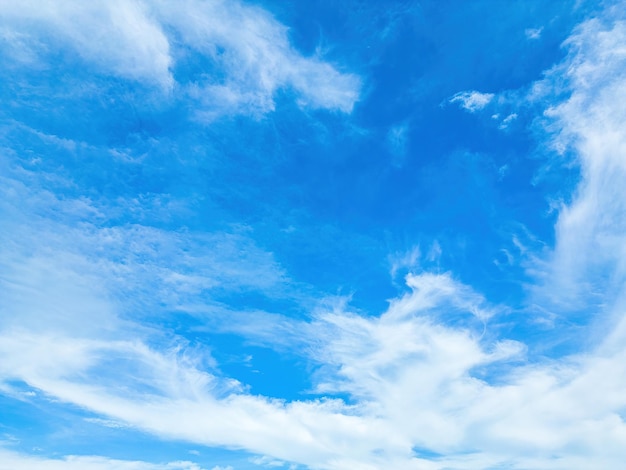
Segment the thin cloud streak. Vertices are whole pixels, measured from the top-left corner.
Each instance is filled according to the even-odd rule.
[[[0,470],[31,470],[35,468],[42,470],[206,470],[194,463],[181,461],[162,464],[154,464],[138,461],[130,461],[111,459],[105,457],[95,456],[67,456],[63,458],[54,459],[41,457],[28,456],[8,450],[0,448]],[[218,466],[210,470],[220,470]]]

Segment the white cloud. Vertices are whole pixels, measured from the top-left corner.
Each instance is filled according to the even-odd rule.
[[[236,381],[219,376],[208,352],[194,349],[171,333],[143,328],[133,322],[133,303],[157,296],[159,301],[182,291],[185,299],[174,298],[171,305],[201,304],[204,292],[217,283],[235,289],[239,282],[260,290],[279,284],[285,275],[271,257],[242,236],[211,234],[207,242],[226,256],[207,251],[199,254],[188,237],[137,226],[109,230],[85,223],[72,230],[68,228],[77,219],[95,220],[100,213],[89,200],[58,201],[49,193],[3,177],[1,208],[5,224],[1,254],[0,378],[6,391],[14,380],[24,381],[41,396],[51,397],[102,414],[103,423],[124,423],[164,438],[241,449],[268,456],[265,462],[295,462],[316,469],[419,469],[504,467],[522,469],[620,468],[624,463],[626,395],[624,296],[626,247],[625,136],[624,84],[626,29],[624,22],[596,19],[584,23],[570,41],[570,55],[546,80],[567,78],[572,94],[548,112],[560,129],[558,144],[573,149],[581,166],[581,182],[572,203],[559,213],[556,247],[544,270],[550,274],[543,293],[559,300],[585,300],[584,286],[593,284],[604,297],[596,312],[609,318],[612,329],[598,347],[576,355],[530,363],[525,357],[526,345],[502,338],[496,323],[500,310],[449,274],[415,273],[405,279],[410,292],[392,301],[381,315],[355,314],[346,303],[319,308],[308,322],[268,314],[236,331],[270,344],[273,335],[294,336],[294,340],[280,338],[281,345],[298,344],[297,351],[319,368],[314,378],[316,390],[350,397],[346,401],[338,399],[286,401],[247,393]],[[0,448],[0,469],[196,469],[193,463],[154,464],[108,460],[101,457],[69,457],[55,460],[12,453]],[[268,110],[275,84],[293,83],[303,96],[316,94],[287,75],[268,75],[260,94],[250,99]],[[493,96],[467,91],[451,99],[472,112],[487,105]],[[250,68],[240,81],[224,85],[237,95],[238,85],[263,72],[251,48]],[[132,283],[133,296],[118,295],[127,281]],[[251,257],[235,257],[242,244]],[[415,264],[411,253],[403,265]],[[108,256],[98,250],[106,244]]]
[[[483,93],[476,91],[463,91],[456,94],[451,98],[449,100],[450,103],[459,103],[459,106],[468,111],[473,113],[482,109],[490,103],[494,97],[494,94],[490,93]]]
[[[320,57],[303,57],[290,45],[286,28],[259,7],[246,6],[239,2],[214,1],[201,3],[194,0],[188,0],[179,5],[161,1],[159,8],[166,22],[177,28],[186,44],[212,58],[227,73],[224,81],[217,81],[209,76],[192,88],[195,97],[205,105],[207,118],[222,112],[244,111],[253,113],[264,113],[274,109],[274,92],[280,88],[290,88],[297,92],[299,105],[311,107],[334,109],[350,113],[359,93],[359,81],[356,76],[339,72]]]
[[[626,277],[626,187],[623,183],[626,179],[626,137],[623,131],[626,127],[626,111],[621,104],[626,97],[626,21],[621,2],[607,11],[604,16],[584,22],[566,43],[569,50],[568,59],[549,73],[542,88],[550,90],[552,81],[569,90],[569,98],[546,111],[551,127],[557,132],[552,141],[553,147],[575,156],[575,163],[579,165],[581,180],[569,205],[562,205],[556,228],[556,245],[545,271],[545,279],[543,293],[565,308],[583,307],[590,302],[597,305],[605,303],[622,291]]]
[[[499,129],[503,130],[507,129],[510,124],[517,119],[518,115],[516,113],[512,113],[508,115],[502,120],[502,121],[499,126]]]
[[[280,461],[267,456],[261,456],[257,457],[254,457],[249,460],[256,465],[274,468],[281,467],[285,466],[285,462]]]
[[[319,312],[316,320],[303,331],[315,360],[336,370],[325,375],[319,387],[349,393],[361,402],[353,407],[337,400],[286,402],[233,392],[223,387],[215,388],[215,378],[203,370],[203,364],[188,360],[184,350],[156,351],[141,343],[140,338],[108,340],[25,332],[16,329],[4,330],[0,340],[0,354],[3,358],[0,374],[5,380],[22,380],[46,394],[167,438],[182,439],[203,444],[240,447],[281,460],[301,463],[317,468],[343,468],[344,462],[371,462],[375,469],[387,459],[409,459],[411,443],[421,439],[423,444],[438,445],[450,438],[452,422],[438,421],[443,417],[427,409],[453,406],[444,400],[441,405],[434,405],[448,394],[441,391],[450,385],[455,396],[473,388],[473,379],[466,375],[470,368],[491,363],[519,353],[519,348],[511,343],[494,343],[490,351],[484,351],[469,331],[449,329],[435,323],[428,312],[448,304],[452,312],[481,316],[483,300],[446,276],[423,275],[409,278],[413,293],[397,300],[381,318],[360,317],[345,311]],[[411,406],[419,420],[410,419],[401,411],[403,406]],[[427,439],[419,429],[428,423],[439,431],[430,428]],[[211,415],[211,420],[196,418]]]
[[[626,385],[626,375],[614,373],[625,358],[623,350],[598,357],[573,357],[564,362],[508,367],[507,361],[523,359],[523,344],[495,339],[492,331],[485,334],[485,321],[494,314],[483,298],[447,275],[423,274],[407,277],[411,292],[395,300],[379,318],[352,314],[344,303],[318,311],[311,323],[302,322],[291,334],[300,334],[304,352],[321,367],[316,381],[319,391],[347,393],[355,403],[351,405],[338,400],[288,402],[247,394],[220,384],[200,359],[180,344],[156,350],[143,343],[141,334],[120,335],[129,325],[114,326],[110,336],[85,337],[82,329],[65,328],[65,334],[4,328],[0,335],[1,377],[5,380],[22,380],[44,394],[160,436],[208,445],[234,447],[269,456],[267,461],[295,462],[319,469],[384,468],[392,461],[395,468],[474,468],[511,463],[512,468],[580,468],[588,457],[610,469],[621,457],[626,431],[614,413],[626,405],[621,389]],[[411,448],[423,448],[449,456],[435,463],[413,457]],[[562,456],[563,460],[544,460],[543,454]],[[598,386],[604,391],[604,401],[595,398]],[[569,455],[572,444],[578,447],[580,455]],[[471,458],[464,454],[469,448],[475,451]],[[89,319],[103,318],[94,312]]]
[[[155,464],[139,461],[116,460],[98,456],[68,456],[56,459],[41,457],[24,455],[16,452],[9,451],[0,447],[0,470],[30,470],[34,469],[43,470],[204,470],[199,466],[191,462],[185,462],[181,461],[162,464]]]
[[[360,81],[355,75],[340,72],[321,57],[304,57],[290,45],[287,29],[263,9],[236,1],[211,1],[189,0],[174,3],[163,1],[75,1],[42,2],[31,0],[18,3],[5,2],[0,5],[0,12],[4,20],[2,38],[20,46],[23,62],[34,63],[33,56],[39,56],[43,62],[46,53],[58,48],[72,49],[88,63],[95,65],[103,72],[160,86],[164,90],[187,94],[197,101],[200,116],[206,119],[224,114],[241,113],[258,115],[274,110],[274,96],[278,89],[290,89],[294,91],[301,106],[350,112],[359,95]],[[207,68],[190,83],[176,83],[173,72],[178,58],[183,57],[191,49],[206,60]]]
[[[37,175],[28,171],[15,169],[0,175],[0,213],[6,222],[0,240],[4,249],[0,251],[0,268],[5,275],[0,281],[5,294],[0,298],[0,308],[21,310],[19,317],[10,315],[0,317],[0,325],[7,326],[18,322],[20,326],[34,329],[51,328],[61,331],[70,331],[91,337],[89,331],[120,327],[117,318],[121,310],[130,319],[139,311],[157,311],[195,305],[207,292],[224,291],[255,291],[270,297],[290,295],[290,281],[271,253],[258,247],[244,226],[228,232],[203,233],[184,231],[169,231],[139,224],[101,226],[102,221],[120,211],[148,210],[150,201],[144,198],[140,209],[136,207],[138,201],[119,199],[112,203],[97,203],[86,198],[59,198],[41,186],[51,186],[46,174]],[[58,186],[71,185],[66,181],[59,181]],[[169,207],[169,215],[176,209]],[[88,318],[99,318],[97,323]]]
[[[395,278],[399,271],[404,269],[408,269],[417,268],[419,264],[419,260],[421,256],[420,246],[414,246],[409,250],[403,253],[398,253],[389,256],[390,268],[390,273],[392,278]]]
[[[259,250],[240,236],[214,235],[204,244],[219,248],[221,258],[160,231],[137,226],[115,229],[99,228],[84,221],[104,216],[90,201],[59,200],[39,189],[32,179],[28,191],[14,179],[4,177],[2,208],[8,219],[1,260],[3,292],[0,304],[0,374],[6,394],[12,380],[25,381],[39,397],[49,397],[99,413],[104,424],[133,426],[166,439],[176,439],[204,445],[234,447],[269,456],[270,461],[293,462],[320,469],[370,468],[442,468],[478,468],[510,462],[513,468],[576,468],[603,452],[603,466],[611,469],[622,456],[624,426],[614,417],[626,404],[621,394],[626,378],[611,371],[625,360],[623,348],[612,348],[602,355],[572,357],[565,362],[522,366],[525,345],[500,338],[489,322],[501,311],[488,304],[484,298],[448,274],[420,273],[406,277],[409,293],[392,301],[380,317],[353,313],[345,302],[319,308],[310,322],[259,312],[229,316],[231,330],[262,343],[297,350],[319,368],[313,382],[318,391],[351,396],[351,401],[306,399],[289,402],[245,393],[245,385],[221,376],[209,354],[166,332],[141,327],[133,321],[134,306],[155,295],[158,301],[168,298],[168,282],[175,279],[173,306],[199,305],[205,288],[238,280],[261,290],[281,282],[283,273],[262,251],[248,262],[236,255],[242,245],[249,254]],[[428,450],[448,456],[436,462],[414,455],[412,448]],[[41,468],[61,468],[67,460],[31,464]],[[598,404],[595,391],[599,385],[607,398]],[[86,468],[107,463],[77,460]],[[133,297],[119,294],[129,282]],[[404,264],[417,262],[417,252],[409,255]],[[563,457],[561,461],[544,459],[548,453]],[[68,229],[77,219],[84,220],[80,228]],[[568,449],[575,445],[581,454],[572,456]],[[21,460],[12,468],[29,468]]]
[[[162,29],[148,13],[144,3],[118,0],[81,2],[72,0],[62,0],[55,2],[43,2],[35,0],[28,0],[19,3],[3,2],[0,6],[0,11],[10,27],[19,34],[24,34],[38,39],[39,50],[35,49],[33,53],[44,53],[61,46],[73,49],[86,61],[97,64],[104,71],[114,73],[126,78],[149,81],[168,89],[172,86],[173,80],[170,72],[171,60],[169,42]],[[41,47],[45,41],[46,48]]]

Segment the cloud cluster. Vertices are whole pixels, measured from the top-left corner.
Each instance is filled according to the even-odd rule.
[[[455,397],[474,387],[467,372],[472,368],[508,358],[520,352],[519,345],[496,342],[485,352],[478,342],[478,334],[437,324],[427,313],[431,309],[440,310],[444,304],[463,315],[480,316],[482,299],[445,276],[423,275],[409,278],[413,293],[393,303],[382,317],[365,318],[342,310],[320,311],[312,323],[302,325],[300,331],[313,359],[325,367],[319,378],[318,393],[349,393],[359,404],[351,405],[335,399],[288,402],[247,394],[204,371],[202,362],[190,357],[191,352],[181,348],[155,350],[144,344],[135,332],[132,339],[90,339],[68,325],[60,332],[5,329],[0,340],[0,353],[4,359],[0,373],[5,381],[22,380],[36,391],[167,438],[182,439],[202,444],[236,447],[317,468],[344,468],[349,463],[362,465],[368,462],[376,468],[388,459],[411,462],[412,445],[424,439],[424,446],[447,446],[449,427],[439,422],[440,434],[429,428],[439,419],[428,408],[446,396],[446,388]],[[402,411],[408,404],[417,414],[409,419]]]
[[[83,2],[72,0],[45,2],[31,0],[18,3],[5,2],[0,7],[0,26],[3,32],[0,39],[4,40],[16,61],[32,66],[35,61],[48,68],[48,60],[57,60],[60,54],[71,51],[89,66],[103,73],[159,87],[165,93],[185,94],[202,105],[199,114],[206,119],[226,114],[241,113],[261,115],[274,109],[274,96],[279,89],[292,90],[301,106],[350,112],[359,96],[360,81],[355,75],[340,72],[321,57],[304,57],[290,43],[287,29],[263,9],[234,1],[210,0],[186,0],[175,4],[165,1],[103,1]],[[199,70],[192,74],[186,73],[178,66],[194,60]]]
[[[218,327],[270,347],[289,349],[313,366],[311,398],[291,401],[249,393],[244,384],[223,375],[208,349],[191,344],[175,332],[144,321],[139,312],[166,316],[168,309],[199,316],[196,306],[210,303],[212,290],[220,288],[232,293],[248,289],[268,295],[290,282],[280,265],[249,238],[233,233],[194,235],[135,225],[107,227],[105,209],[85,198],[60,198],[32,184],[27,170],[4,171],[0,213],[7,222],[0,254],[0,383],[4,394],[19,396],[15,383],[24,383],[30,393],[21,400],[55,399],[163,438],[245,450],[262,456],[258,462],[291,462],[322,470],[367,469],[515,468],[522,469],[620,468],[626,446],[625,298],[626,168],[626,112],[621,105],[626,94],[626,22],[616,6],[603,17],[584,22],[569,41],[569,56],[545,78],[568,86],[568,97],[546,111],[556,127],[555,146],[573,151],[581,168],[581,181],[571,204],[563,206],[558,219],[555,249],[541,267],[548,276],[539,280],[544,298],[586,300],[599,292],[603,301],[593,313],[605,317],[613,328],[593,349],[574,355],[530,361],[525,355],[528,345],[503,337],[496,323],[506,312],[448,273],[417,272],[418,250],[392,264],[392,270],[407,269],[406,293],[391,301],[384,312],[357,313],[346,301],[326,300],[305,320],[264,312],[226,312]],[[212,101],[213,110],[244,110],[251,114],[272,110],[274,93],[281,87],[292,87],[305,105],[349,111],[357,97],[356,78],[339,72],[320,59],[302,57],[290,46],[285,29],[264,11],[235,2],[104,2],[82,3],[67,1],[44,5],[38,2],[1,6],[15,31],[34,31],[34,25],[79,52],[83,59],[121,76],[176,88],[174,51],[189,47],[209,57],[225,74],[218,84],[207,77],[194,83],[199,99]],[[193,463],[154,464],[114,461],[96,457],[68,457],[56,460],[25,456],[1,449],[0,468],[110,468],[147,470],[198,469]],[[450,99],[473,113],[487,105],[494,95],[466,91]],[[402,125],[390,135],[391,144],[405,145]]]
[[[333,399],[287,402],[214,386],[217,380],[183,350],[154,350],[135,337],[132,341],[92,340],[76,337],[18,331],[4,332],[0,340],[4,380],[22,380],[36,391],[126,423],[159,436],[213,446],[230,446],[319,469],[343,469],[353,466],[376,469],[393,462],[396,468],[472,468],[506,464],[513,468],[579,468],[590,458],[610,468],[620,460],[626,430],[617,413],[626,403],[620,391],[626,384],[626,377],[613,369],[625,359],[626,351],[609,357],[575,357],[556,363],[519,365],[525,348],[520,343],[484,337],[479,319],[486,317],[483,299],[445,275],[410,275],[411,292],[393,302],[381,317],[367,317],[352,313],[341,304],[318,311],[313,322],[301,328],[311,358],[322,365],[317,380],[317,391],[326,394],[348,394],[354,403]],[[603,401],[596,400],[597,386],[606,392]]]

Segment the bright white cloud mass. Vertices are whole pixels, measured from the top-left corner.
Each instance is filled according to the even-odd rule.
[[[0,97],[0,469],[240,470],[260,468],[311,469],[620,469],[626,457],[626,113],[626,3],[562,0],[527,7],[520,2],[479,1],[457,5],[356,2],[121,1],[46,1],[0,2]]]

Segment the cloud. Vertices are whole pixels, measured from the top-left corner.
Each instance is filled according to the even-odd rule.
[[[387,146],[392,156],[392,165],[397,168],[399,168],[403,165],[408,149],[408,140],[409,124],[405,122],[392,126],[387,133],[386,140]]]
[[[320,57],[304,57],[290,44],[286,28],[260,7],[246,5],[240,2],[186,0],[173,4],[163,1],[95,1],[87,3],[71,0],[43,4],[36,1],[26,1],[19,4],[5,3],[1,6],[3,38],[22,49],[20,61],[32,64],[36,55],[42,64],[58,50],[71,50],[99,72],[158,86],[165,92],[189,97],[200,105],[199,116],[207,119],[226,114],[244,113],[258,116],[273,110],[275,93],[281,89],[292,90],[301,106],[350,112],[359,96],[360,80],[353,74],[343,73]],[[180,72],[180,65],[191,59],[205,64],[198,74],[191,75]]]
[[[437,424],[429,412],[416,421],[407,420],[400,407],[408,404],[419,414],[446,396],[440,393],[444,383],[452,386],[454,396],[473,383],[472,378],[462,379],[472,367],[506,359],[519,353],[519,347],[512,343],[495,342],[487,352],[476,342],[483,324],[479,321],[476,336],[467,331],[438,325],[427,312],[449,309],[452,316],[483,318],[483,299],[445,276],[421,275],[408,278],[412,293],[394,302],[382,317],[365,318],[343,310],[319,311],[314,322],[299,331],[313,358],[328,369],[320,377],[319,390],[348,393],[358,400],[357,406],[333,399],[286,402],[242,393],[226,387],[184,348],[157,351],[149,347],[135,334],[131,340],[117,334],[115,340],[92,339],[60,333],[30,332],[13,328],[0,335],[0,354],[3,358],[0,375],[5,380],[22,380],[44,394],[167,438],[183,439],[201,444],[242,448],[288,462],[297,462],[316,468],[343,468],[345,462],[361,463],[410,458],[411,444],[417,437],[429,445],[438,445],[449,439],[452,424],[438,423],[439,435],[431,429],[427,440],[420,426]],[[456,324],[467,324],[464,318],[457,318]],[[194,419],[199,416],[212,416],[211,420]],[[412,377],[421,377],[411,387]]]
[[[430,467],[474,468],[509,463],[512,468],[565,468],[583,465],[586,454],[597,461],[600,446],[605,449],[602,464],[610,467],[621,454],[623,423],[614,419],[614,410],[626,404],[621,392],[626,376],[606,373],[623,362],[624,350],[611,356],[573,357],[560,363],[506,367],[507,361],[523,359],[524,345],[483,335],[484,299],[446,275],[422,274],[407,278],[413,292],[393,301],[380,318],[353,314],[343,305],[319,311],[308,328],[300,329],[312,358],[323,367],[317,377],[317,390],[326,394],[348,393],[355,404],[335,399],[286,402],[214,387],[215,379],[197,362],[190,361],[184,350],[156,351],[136,339],[107,341],[11,331],[1,335],[2,378],[23,380],[43,393],[160,436],[204,444],[242,448],[288,462],[295,462],[321,469],[342,469],[349,465],[382,469],[390,461],[399,468]],[[430,463],[414,455],[414,448],[445,455]],[[568,449],[574,442],[584,455],[569,455]],[[605,390],[605,401],[596,401],[597,386]],[[543,453],[559,455],[560,460],[540,460]],[[470,458],[467,449],[475,449]]]
[[[571,468],[620,468],[624,461],[626,396],[624,294],[626,248],[625,139],[626,115],[623,108],[626,28],[621,9],[582,24],[569,41],[569,56],[545,78],[548,82],[565,80],[569,95],[549,108],[551,144],[575,154],[582,178],[572,201],[560,209],[554,251],[541,264],[544,274],[539,295],[566,306],[601,295],[592,314],[606,319],[611,331],[582,353],[542,359],[530,354],[533,346],[506,337],[507,308],[491,305],[482,295],[449,273],[417,271],[418,250],[392,259],[392,272],[411,267],[404,290],[382,312],[363,312],[352,308],[346,299],[326,298],[307,317],[296,319],[277,313],[239,309],[215,299],[221,293],[238,294],[246,290],[270,297],[295,288],[274,256],[258,246],[246,231],[195,233],[184,230],[173,232],[136,223],[114,224],[110,205],[84,197],[57,194],[26,168],[3,168],[0,208],[4,222],[0,255],[0,377],[3,393],[9,394],[16,381],[23,381],[22,400],[51,399],[94,412],[105,426],[131,426],[164,439],[182,440],[202,445],[243,449],[260,455],[258,463],[298,463],[314,469]],[[180,4],[180,13],[167,4],[155,3],[150,17],[139,1],[121,10],[121,15],[147,15],[141,30],[155,35],[165,10],[172,14],[169,23],[182,35],[183,23],[189,27],[177,43],[167,36],[168,46],[156,50],[171,55],[182,43],[210,55],[228,72],[222,82],[197,81],[198,96],[231,96],[222,110],[271,111],[276,89],[293,86],[304,105],[349,110],[356,98],[341,91],[354,90],[351,79],[325,96],[336,80],[323,81],[316,73],[334,75],[321,59],[301,58],[288,43],[285,29],[256,7],[187,1]],[[172,329],[148,321],[150,316],[170,320],[172,314],[206,315],[205,327],[238,334],[263,345],[296,354],[312,368],[311,389],[296,401],[250,393],[235,377],[224,376],[208,345],[194,344]],[[0,449],[0,468],[163,469],[198,469],[194,463],[153,464],[77,456],[54,459],[23,455]],[[97,50],[81,44],[90,39],[72,19],[84,16],[88,25],[101,20],[94,12],[105,4],[85,6],[67,2],[43,7],[42,20],[27,2],[20,21],[45,21],[50,29],[68,27],[64,41],[75,38],[86,60],[100,61]],[[172,65],[140,65],[148,57],[140,51],[103,52],[102,67],[127,77],[169,85]],[[494,95],[466,91],[451,98],[471,113],[489,104]],[[235,25],[252,22],[240,38],[226,38]],[[118,33],[130,45],[134,33],[117,26],[106,34]],[[70,5],[79,17],[56,18]],[[310,72],[311,80],[301,78],[293,63]],[[433,245],[433,261],[441,250]],[[190,11],[204,5],[192,19]]]
[[[390,268],[390,274],[392,278],[395,278],[398,272],[404,269],[410,269],[415,268],[418,266],[421,255],[421,251],[419,246],[414,246],[409,250],[403,253],[397,253],[392,256],[389,256]]]
[[[352,313],[346,303],[329,303],[288,332],[300,338],[292,343],[320,368],[314,378],[318,393],[348,395],[351,402],[338,399],[287,401],[246,394],[237,384],[211,372],[211,363],[183,342],[156,343],[149,333],[120,320],[99,325],[109,329],[110,334],[68,326],[57,332],[52,324],[38,330],[19,329],[19,323],[3,328],[0,335],[0,377],[8,384],[13,380],[23,381],[40,394],[72,404],[167,439],[180,439],[198,444],[240,448],[279,460],[321,469],[382,468],[392,461],[395,468],[471,468],[508,464],[514,468],[567,468],[583,466],[589,455],[597,463],[600,447],[604,449],[602,465],[612,467],[621,455],[623,424],[614,418],[615,411],[626,405],[621,392],[626,376],[607,372],[624,362],[624,348],[605,356],[575,356],[559,363],[523,364],[525,345],[498,337],[497,331],[484,327],[498,312],[484,298],[446,274],[421,273],[406,277],[410,292],[392,301],[380,317]],[[106,293],[102,282],[86,282],[85,288]],[[90,324],[112,315],[95,311],[88,316]],[[420,458],[420,449],[424,449],[447,457]],[[605,401],[595,399],[599,385],[605,392]],[[568,455],[572,444],[580,448],[581,455]],[[113,308],[102,302],[91,307],[96,310]],[[543,454],[559,455],[561,460],[544,460]],[[74,298],[67,296],[64,305],[71,306]],[[71,286],[76,279],[64,276],[67,281]]]
[[[446,357],[446,342],[474,357],[472,364],[485,363],[495,358],[492,352],[483,354],[468,334],[445,330],[418,314],[447,304],[459,324],[466,324],[465,309],[482,331],[482,321],[491,315],[482,298],[446,276],[411,276],[408,281],[413,293],[393,303],[382,319],[361,317],[344,310],[320,311],[312,321],[298,321],[281,316],[255,313],[225,317],[222,328],[276,347],[276,338],[283,338],[282,348],[297,348],[326,371],[319,375],[318,388],[348,393],[367,402],[354,406],[337,399],[286,401],[247,394],[239,382],[221,374],[210,352],[166,331],[148,327],[139,312],[164,302],[185,312],[187,305],[200,303],[205,290],[230,278],[228,260],[233,257],[238,283],[227,287],[232,291],[249,277],[256,287],[272,284],[273,268],[264,273],[257,271],[262,264],[257,257],[248,266],[238,254],[244,245],[226,236],[220,235],[202,243],[216,249],[220,256],[203,258],[201,246],[179,248],[180,234],[168,235],[159,230],[140,226],[100,228],[85,222],[91,217],[102,218],[103,210],[93,210],[86,200],[79,211],[60,209],[75,206],[71,199],[60,200],[32,185],[26,198],[19,181],[4,177],[10,196],[3,201],[5,215],[12,209],[11,201],[22,201],[21,213],[29,213],[27,227],[18,216],[6,228],[14,237],[2,246],[13,246],[1,256],[3,291],[0,330],[0,376],[5,393],[10,393],[13,381],[23,381],[36,397],[48,397],[98,413],[105,422],[141,429],[167,439],[181,439],[205,445],[240,448],[283,461],[300,463],[317,468],[342,468],[343,464],[406,458],[410,453],[410,440],[395,428],[396,424],[387,411],[381,416],[366,403],[381,396],[377,387],[385,382],[348,372],[369,363],[382,378],[398,358],[398,377],[414,355],[433,349],[433,358]],[[340,351],[358,346],[363,354],[349,355]],[[422,332],[405,344],[394,341]],[[57,221],[33,214],[34,208]],[[248,245],[242,252],[253,253],[255,249]],[[215,276],[202,272],[208,265]],[[173,276],[175,287],[167,287]]]
[[[191,462],[185,462],[181,461],[162,464],[155,464],[139,461],[116,460],[98,456],[68,456],[56,459],[34,456],[29,456],[7,450],[0,448],[0,470],[31,470],[35,468],[43,470],[204,470],[199,466]]]
[[[341,73],[319,57],[303,57],[290,45],[286,28],[260,8],[245,5],[239,2],[200,2],[188,0],[175,6],[167,2],[161,2],[159,7],[165,21],[178,30],[184,43],[212,59],[225,74],[224,80],[217,80],[208,74],[191,86],[193,96],[201,102],[206,109],[204,116],[209,117],[216,113],[231,112],[265,113],[274,109],[274,93],[281,88],[290,88],[297,93],[300,106],[334,109],[345,112],[350,112],[359,95],[360,80],[354,75]]]
[[[139,209],[135,198],[97,201],[80,196],[74,198],[56,196],[54,190],[73,183],[63,180],[51,184],[46,173],[37,174],[16,166],[14,170],[7,170],[0,178],[2,182],[0,212],[7,222],[0,238],[5,248],[0,254],[0,267],[11,282],[5,284],[5,294],[0,302],[4,308],[21,309],[20,322],[30,328],[55,326],[59,330],[77,331],[80,326],[89,329],[98,324],[83,320],[92,315],[104,324],[114,321],[116,309],[123,305],[128,314],[147,308],[151,310],[195,304],[206,293],[245,292],[254,291],[270,297],[289,297],[290,281],[272,254],[258,247],[245,227],[219,232],[191,232],[187,230],[169,230],[139,223],[107,223],[120,212],[150,211],[150,195],[145,196]],[[9,324],[15,317],[0,318],[0,323]],[[41,316],[44,311],[49,322],[42,325]],[[170,217],[176,212],[176,207],[168,207]]]
[[[472,113],[481,110],[491,102],[495,95],[491,93],[483,93],[476,91],[463,91],[456,94],[451,98],[449,100],[450,103],[458,103],[464,109]]]
[[[524,31],[526,36],[529,40],[537,40],[541,38],[541,35],[543,31],[543,28],[529,28]]]
[[[499,126],[499,129],[504,130],[508,128],[511,123],[517,119],[518,115],[516,113],[512,113],[508,115],[502,120],[502,121]]]
[[[623,46],[626,36],[626,19],[618,3],[599,17],[582,23],[566,43],[568,55],[564,62],[551,71],[540,88],[547,89],[563,88],[571,94],[568,98],[546,110],[551,133],[550,145],[562,154],[557,158],[563,162],[572,157],[580,170],[580,181],[569,205],[562,204],[556,227],[556,245],[546,267],[543,293],[566,309],[607,303],[621,291],[626,280],[626,241],[624,237],[626,230],[626,191],[623,182],[626,177],[626,167],[623,157],[626,153],[626,139],[622,130],[626,127],[626,114],[620,103],[626,95],[626,57]]]
[[[7,29],[11,28],[15,34],[33,38],[34,49],[31,53],[41,56],[59,47],[72,49],[88,63],[97,64],[101,70],[128,78],[147,81],[168,89],[174,84],[170,71],[171,59],[169,42],[160,25],[148,14],[146,5],[140,2],[110,1],[95,1],[86,3],[70,0],[48,3],[28,0],[19,4],[4,3],[0,8]]]

